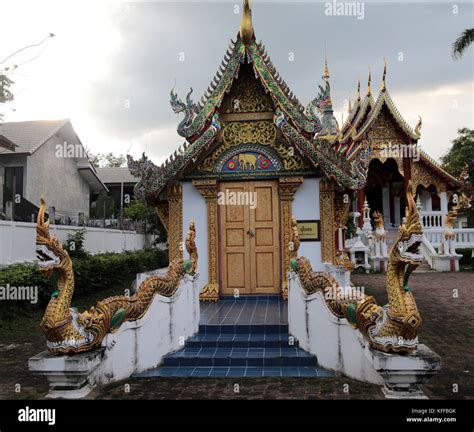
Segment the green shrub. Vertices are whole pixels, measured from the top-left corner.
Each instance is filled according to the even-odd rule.
[[[97,255],[87,255],[72,258],[75,277],[75,296],[84,295],[106,289],[112,288],[117,285],[131,282],[136,274],[160,268],[166,267],[168,263],[167,252],[153,249],[139,251],[119,253],[109,253]],[[0,301],[0,320],[13,318],[16,313],[31,310],[37,307],[45,307],[56,288],[56,279],[55,275],[50,279],[44,277],[37,266],[33,264],[16,264],[0,269],[0,287],[15,286],[38,286],[38,303],[32,304],[28,301]]]
[[[85,228],[75,230],[73,234],[68,234],[67,240],[64,244],[64,247],[68,252],[71,258],[78,257],[83,257],[88,254],[84,247],[85,237],[86,232]]]

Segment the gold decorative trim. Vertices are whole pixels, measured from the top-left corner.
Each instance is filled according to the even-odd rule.
[[[164,203],[161,203],[157,205],[156,204],[155,210],[161,222],[167,233],[169,232],[169,206],[168,202]]]
[[[321,231],[321,258],[323,263],[334,263],[335,256],[334,215],[334,184],[330,181],[326,181],[322,180],[320,183],[320,209]]]
[[[282,296],[283,300],[288,300],[288,280],[287,275],[290,270],[290,257],[291,253],[290,248],[290,242],[292,238],[292,202],[296,191],[303,182],[303,177],[285,177],[279,179],[280,216],[281,230],[281,246],[282,250],[281,255],[282,281]]]
[[[426,189],[431,185],[435,185],[437,192],[446,191],[447,189],[446,184],[438,179],[437,177],[427,170],[418,162],[412,164],[411,168],[412,170],[412,180],[414,191],[420,184]]]
[[[178,258],[182,258],[183,246],[183,219],[182,187],[181,184],[177,183],[169,186],[168,191],[169,214],[174,215],[169,220],[168,226],[169,260],[170,262]]]
[[[217,162],[224,153],[234,147],[246,144],[258,144],[264,146],[268,146],[276,151],[282,162],[283,166],[286,171],[301,171],[309,168],[300,155],[295,152],[293,147],[287,145],[282,139],[278,139],[277,129],[273,121],[263,121],[245,122],[224,122],[222,132],[222,143],[199,165],[198,170],[204,172],[213,172]]]
[[[205,199],[207,207],[208,227],[208,284],[200,291],[200,301],[217,301],[219,298],[218,271],[218,228],[217,205],[217,181],[214,179],[207,179],[205,180],[193,180],[192,183],[199,191]]]

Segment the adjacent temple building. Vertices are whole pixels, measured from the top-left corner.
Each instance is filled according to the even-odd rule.
[[[318,95],[305,106],[293,94],[272,63],[265,47],[256,41],[249,2],[245,0],[241,24],[236,41],[231,42],[218,71],[200,102],[196,104],[191,97],[192,89],[184,101],[171,91],[171,109],[185,115],[178,127],[178,134],[186,139],[184,146],[174,152],[162,166],[155,166],[145,155],[136,161],[129,157],[130,172],[141,179],[134,191],[155,208],[168,233],[170,261],[181,256],[188,221],[195,220],[201,272],[199,280],[202,300],[217,300],[221,295],[280,294],[286,299],[288,290],[287,274],[290,268],[292,215],[296,220],[301,240],[300,253],[310,260],[314,270],[332,273],[347,272],[351,267],[345,248],[346,226],[351,212],[358,217],[355,224],[363,227],[364,208],[382,215],[385,229],[398,228],[405,214],[407,190],[410,180],[426,223],[442,226],[452,192],[459,188],[459,181],[444,170],[424,152],[414,160],[414,152],[390,153],[390,149],[401,147],[416,150],[421,128],[421,117],[414,129],[407,124],[391,99],[386,84],[386,65],[378,95],[373,94],[370,72],[365,95],[361,97],[360,82],[357,91],[357,97],[344,124],[339,125],[333,114],[327,61]]]

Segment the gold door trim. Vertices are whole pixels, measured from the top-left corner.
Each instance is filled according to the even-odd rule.
[[[296,190],[303,182],[303,177],[285,177],[279,179],[280,216],[281,226],[281,260],[282,278],[281,295],[284,300],[288,300],[288,273],[290,270],[290,246],[292,227],[292,204]]]
[[[194,180],[192,183],[199,191],[205,199],[207,208],[208,230],[208,284],[204,286],[200,293],[200,301],[217,301],[219,298],[219,291],[218,274],[219,270],[218,259],[218,224],[217,201],[217,182],[213,179],[206,180]]]

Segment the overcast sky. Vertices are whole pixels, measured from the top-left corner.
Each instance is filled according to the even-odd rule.
[[[2,25],[0,29],[0,61],[18,48],[41,41],[50,31],[56,35],[38,48],[27,50],[6,64],[20,63],[38,57],[22,65],[13,73],[15,101],[2,108],[6,121],[70,118],[82,142],[94,152],[131,153],[136,156],[145,150],[156,163],[162,162],[183,140],[175,131],[180,119],[169,108],[169,91],[174,86],[182,98],[192,85],[197,101],[215,74],[231,38],[235,39],[240,23],[241,1],[146,2],[92,1],[42,1],[2,0]],[[470,47],[461,60],[453,61],[450,51],[451,43],[464,29],[474,26],[473,2],[364,2],[358,16],[329,16],[327,2],[255,1],[252,8],[256,38],[264,42],[274,64],[304,106],[316,94],[323,70],[325,49],[329,63],[333,101],[340,122],[348,97],[354,98],[359,77],[365,94],[368,66],[372,68],[372,85],[374,96],[379,92],[384,57],[388,63],[387,88],[400,111],[410,125],[415,125],[420,114],[423,120],[421,147],[436,159],[446,152],[460,127],[474,128],[474,46]]]

